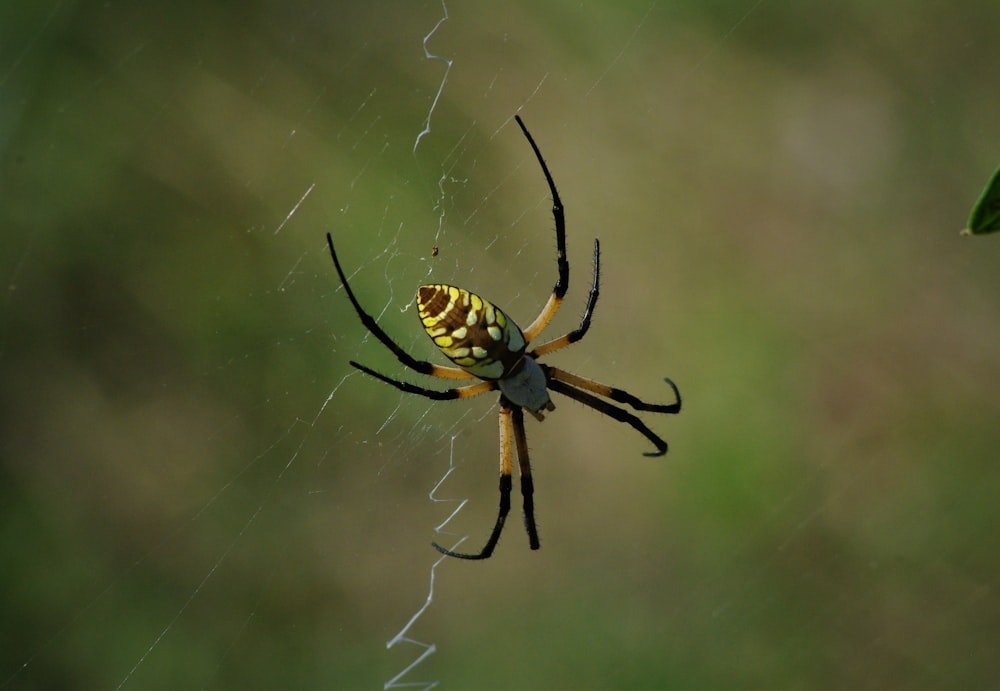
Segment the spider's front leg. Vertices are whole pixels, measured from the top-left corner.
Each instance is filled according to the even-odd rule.
[[[447,549],[436,543],[431,543],[435,548],[445,555],[468,560],[480,560],[490,558],[498,542],[510,510],[512,486],[512,437],[517,452],[521,478],[521,490],[523,498],[523,516],[526,530],[529,537],[529,545],[532,550],[539,550],[540,544],[534,517],[533,489],[524,424],[523,412],[520,406],[515,405],[501,396],[500,425],[500,480],[499,484],[500,500],[497,519],[491,534],[482,550],[477,553],[462,553]]]
[[[479,553],[462,553],[447,549],[434,542],[431,543],[438,551],[448,556],[470,560],[478,560],[487,559],[492,555],[503,529],[505,521],[510,509],[510,498],[512,487],[511,439],[512,433],[512,426],[511,422],[512,408],[506,405],[501,398],[500,423],[500,480],[499,485],[500,501],[497,519],[490,536],[485,545]]]
[[[523,411],[519,406],[512,409],[512,419],[514,439],[518,457],[522,498],[523,496],[523,519],[528,536],[530,549],[537,550],[540,546],[534,515],[533,492],[533,485],[524,422]]]

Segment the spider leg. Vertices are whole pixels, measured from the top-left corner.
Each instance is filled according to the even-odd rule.
[[[542,155],[533,138],[525,126],[519,115],[515,115],[515,119],[532,148],[541,167],[549,187],[553,203],[552,210],[555,226],[557,249],[558,278],[554,286],[553,291],[547,302],[535,320],[523,332],[527,343],[533,340],[552,319],[559,307],[568,289],[569,283],[569,267],[566,250],[565,225],[564,209],[553,179]]]
[[[647,456],[662,456],[668,451],[668,443],[654,433],[635,415],[623,409],[613,405],[583,390],[576,388],[565,382],[555,378],[551,378],[548,383],[548,388],[580,402],[620,422],[624,422],[643,435],[656,447],[657,451],[643,453]]]
[[[600,251],[599,239],[595,239],[594,244],[593,277],[592,284],[580,326],[576,329],[561,337],[549,341],[537,347],[531,351],[530,356],[537,358],[541,356],[568,346],[582,339],[589,329],[592,317],[599,295]]]
[[[365,327],[381,341],[403,364],[420,373],[450,379],[472,379],[473,375],[459,368],[441,366],[425,361],[417,360],[403,350],[378,324],[376,320],[364,311],[350,287],[335,250],[331,234],[327,233],[327,239],[331,255],[337,272],[348,297]]]
[[[435,400],[451,400],[467,398],[497,389],[496,383],[492,381],[484,381],[466,386],[441,390],[428,389],[411,384],[407,382],[394,379],[354,361],[349,361],[352,366],[406,393],[417,394]]]
[[[524,422],[522,407],[514,407],[512,411],[513,432],[518,457],[523,508],[523,519],[526,531],[528,535],[530,549],[537,550],[540,546],[534,515],[533,491],[533,485]]]
[[[501,397],[501,408],[499,417],[500,459],[500,479],[499,483],[500,501],[497,519],[488,541],[479,553],[460,553],[445,548],[432,541],[432,546],[444,555],[470,560],[480,560],[489,558],[496,547],[510,509],[510,497],[512,489],[511,437],[515,435],[512,416],[518,414],[520,434],[516,441],[519,450],[524,437],[523,426],[523,415],[518,407],[511,406],[505,399]],[[532,549],[537,549],[537,534],[532,542]]]
[[[541,365],[549,378],[567,383],[574,387],[588,391],[620,403],[624,403],[639,411],[644,411],[668,414],[676,414],[680,412],[682,403],[681,396],[677,387],[671,379],[665,377],[664,381],[672,388],[677,402],[670,404],[654,404],[645,402],[624,390],[609,386],[588,378],[573,374],[564,370],[546,365]]]

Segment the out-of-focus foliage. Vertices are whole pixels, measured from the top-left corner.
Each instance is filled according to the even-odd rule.
[[[968,225],[963,234],[985,234],[1000,231],[1000,167],[994,173],[971,211]]]

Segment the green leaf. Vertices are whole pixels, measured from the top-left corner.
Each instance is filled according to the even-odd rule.
[[[979,199],[974,206],[971,212],[967,228],[962,231],[962,235],[975,235],[991,233],[1000,230],[1000,167],[994,173]]]

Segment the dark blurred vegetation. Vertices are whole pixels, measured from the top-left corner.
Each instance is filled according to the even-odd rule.
[[[360,326],[336,281],[322,235],[332,229],[359,296],[419,358],[433,355],[409,308],[415,286],[432,278],[474,288],[526,323],[548,294],[555,270],[545,183],[510,118],[519,109],[548,158],[568,211],[573,287],[553,330],[572,329],[583,305],[592,237],[602,239],[604,282],[595,324],[584,343],[558,355],[560,364],[655,400],[666,397],[665,374],[681,385],[686,408],[678,418],[646,420],[672,443],[667,458],[644,459],[642,438],[564,399],[543,426],[529,422],[543,550],[532,554],[515,519],[490,562],[439,566],[434,603],[409,634],[438,648],[410,677],[459,688],[970,688],[994,686],[1000,675],[1000,598],[997,593],[1000,474],[1000,238],[957,236],[1000,153],[998,3],[706,2],[606,4],[455,3],[427,49],[454,62],[426,134],[413,152],[446,66],[424,58],[422,40],[442,15],[436,3],[260,3],[14,2],[0,14],[0,273],[0,392],[1,687],[20,688],[372,688],[391,678],[420,653],[416,647],[383,647],[426,598],[434,528],[453,508],[427,499],[452,458],[458,468],[438,494],[471,498],[451,529],[470,533],[469,549],[485,538],[495,511],[496,425],[492,400],[430,404],[350,373],[349,358],[412,379]]]

